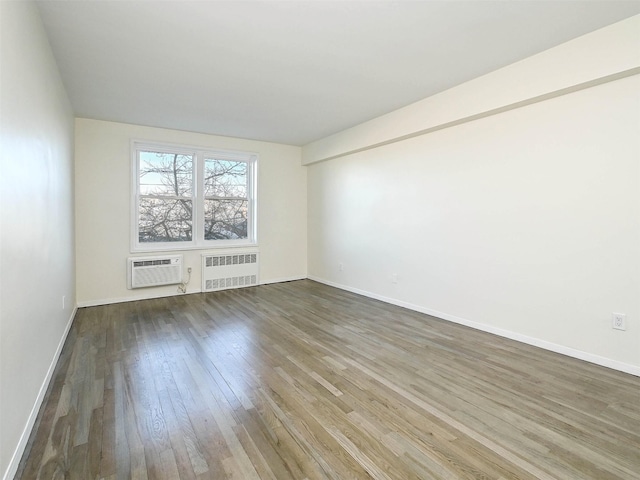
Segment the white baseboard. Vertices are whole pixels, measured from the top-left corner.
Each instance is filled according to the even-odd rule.
[[[314,276],[308,276],[309,279],[337,288],[402,307],[489,333],[554,352],[633,375],[640,376],[640,367],[579,350],[515,332],[495,327],[424,307],[344,285]]]
[[[283,277],[274,279],[264,280],[266,281],[260,281],[260,285],[264,285],[277,283],[281,283],[293,281],[303,280],[309,278],[305,275],[301,276],[287,277]]]
[[[146,292],[142,291],[130,296],[88,300],[78,302],[78,308],[89,307],[127,302],[176,296],[185,295],[185,294],[177,292],[165,292],[161,293],[153,292]],[[304,274],[303,276],[285,277],[260,281],[259,285],[263,285],[275,283],[279,283],[298,280],[302,280],[308,278]],[[202,293],[202,289],[198,286],[188,290],[186,294]]]
[[[299,280],[307,278],[331,286],[412,310],[490,333],[571,357],[630,374],[640,377],[640,366],[629,364],[550,342],[511,331],[492,326],[413,304],[334,282],[316,276],[296,276],[273,279],[259,282],[261,285]],[[166,293],[151,295],[147,293],[128,297],[94,300],[79,302],[77,307],[85,307],[172,296],[183,294],[177,293]],[[188,294],[201,292],[200,288],[186,292]]]
[[[78,302],[78,308],[90,307],[97,306],[144,300],[186,295],[196,293],[201,293],[201,289],[198,288],[193,290],[189,290],[185,293],[174,292],[172,293],[145,293],[143,292],[135,295],[124,297],[119,297],[100,299],[87,300]]]
[[[327,285],[432,316],[523,343],[630,374],[640,377],[640,367],[578,350],[565,346],[466,319],[370,292],[340,284],[315,276],[298,276],[285,278],[273,279],[260,283],[266,284],[300,280],[307,278]],[[11,480],[15,475],[48,388],[78,308],[83,307],[173,296],[182,294],[165,294],[146,295],[79,302],[77,307],[73,309],[39,392],[21,436],[21,437],[2,480]],[[201,292],[197,290],[186,294]]]
[[[16,473],[23,455],[33,428],[47,391],[54,372],[77,311],[77,307],[74,307],[66,326],[62,337],[54,354],[48,370],[40,389],[20,438],[20,440],[16,448],[3,477],[3,480],[9,480],[13,479]]]

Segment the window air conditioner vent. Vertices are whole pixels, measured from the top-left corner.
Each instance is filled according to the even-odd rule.
[[[128,258],[128,288],[132,289],[165,285],[178,284],[182,282],[182,255],[173,255],[166,257],[146,257]]]

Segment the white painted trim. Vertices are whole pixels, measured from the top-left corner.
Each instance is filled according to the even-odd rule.
[[[640,377],[640,367],[593,354],[518,333],[452,315],[417,305],[337,283],[314,276],[308,276],[309,279],[324,284],[391,304],[436,317],[445,320],[526,344],[609,368]]]
[[[261,281],[259,285],[266,285],[271,284],[288,282],[293,281],[304,280],[308,278],[305,274],[301,276],[287,277],[283,277],[274,279],[270,279],[265,281]]]
[[[13,479],[17,471],[40,410],[63,348],[77,312],[78,307],[74,307],[53,357],[46,375],[44,379],[18,443],[2,480],[9,480]]]
[[[308,279],[347,291],[446,320],[482,331],[578,359],[640,377],[640,367],[628,364],[543,340],[502,329],[405,302],[341,284],[310,275],[273,279],[261,283],[261,285]],[[164,294],[152,295],[139,295],[135,297],[125,297],[78,302],[78,306],[74,308],[53,358],[17,447],[2,480],[11,480],[15,475],[46,393],[54,371],[76,314],[78,308],[180,295],[181,294]],[[199,289],[186,294],[201,293]]]
[[[164,251],[187,250],[203,250],[213,248],[240,248],[257,244],[257,167],[259,159],[259,154],[255,152],[226,150],[212,147],[200,147],[188,145],[179,145],[150,140],[130,139],[130,148],[131,174],[130,181],[130,250],[132,254],[143,253],[158,253]],[[140,243],[138,237],[138,220],[139,200],[141,196],[139,186],[140,162],[139,153],[144,150],[148,150],[156,152],[175,153],[192,156],[193,160],[192,171],[192,194],[190,198],[193,206],[192,217],[192,241],[173,242]],[[247,164],[247,198],[249,212],[247,238],[239,240],[205,240],[203,228],[204,214],[204,179],[205,161],[208,156],[221,159],[244,162]]]
[[[78,308],[81,308],[97,306],[145,300],[192,294],[199,293],[203,293],[199,287],[197,289],[189,290],[184,294],[179,292],[170,293],[164,292],[165,293],[146,294],[142,291],[140,294],[131,296],[89,300],[78,302]]]
[[[177,292],[173,293],[166,293],[145,294],[144,292],[140,292],[140,294],[128,297],[120,297],[101,299],[88,300],[78,302],[78,308],[90,307],[104,305],[120,303],[143,300],[185,295],[199,293],[203,293],[201,287],[192,290],[188,290],[185,294]],[[285,277],[270,280],[262,281],[256,286],[275,283],[279,283],[307,279],[306,275],[301,276]]]

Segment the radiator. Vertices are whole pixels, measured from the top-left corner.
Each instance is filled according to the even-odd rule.
[[[132,257],[128,258],[128,288],[133,289],[145,287],[150,287],[163,285],[178,284],[182,282],[182,270],[183,258],[181,254],[161,257]]]
[[[259,259],[259,255],[257,251],[256,252],[205,254],[202,255],[202,291],[214,291],[258,285]]]

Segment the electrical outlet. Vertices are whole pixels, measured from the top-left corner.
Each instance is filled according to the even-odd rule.
[[[66,296],[62,296],[62,309],[64,310],[66,306]]]
[[[391,281],[393,284],[397,284],[398,282],[398,275],[396,274],[392,274],[391,277]]]
[[[615,329],[622,330],[626,330],[626,314],[620,313],[613,313],[612,316],[612,328]]]
[[[344,266],[341,262],[338,267],[341,272],[344,270]]]

